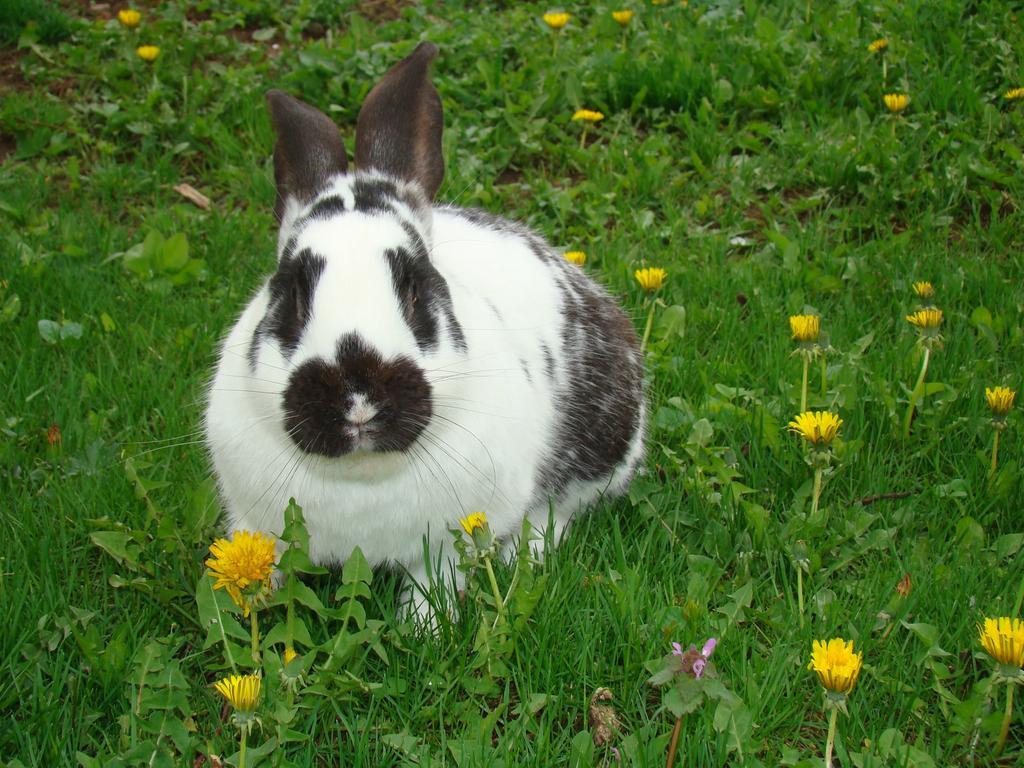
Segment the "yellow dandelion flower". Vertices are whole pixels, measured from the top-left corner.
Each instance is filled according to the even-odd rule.
[[[1017,100],[1024,98],[1024,88],[1018,87],[1007,90],[1004,94],[1004,99],[1012,101]]]
[[[619,25],[624,27],[629,24],[634,15],[633,10],[619,10],[612,12],[612,17]]]
[[[275,555],[275,540],[260,532],[234,531],[231,540],[218,539],[210,547],[211,558],[204,562],[216,579],[214,589],[225,589],[237,605],[243,608],[245,615],[249,614],[253,588],[258,592],[269,593],[271,586],[271,575],[274,569]]]
[[[599,111],[584,109],[580,109],[575,111],[572,117],[572,121],[580,121],[594,123],[604,119],[604,114]]]
[[[1015,390],[1001,386],[993,388],[986,387],[985,392],[985,397],[987,404],[994,416],[1001,417],[1005,417],[1013,407],[1016,393]]]
[[[147,62],[154,62],[160,53],[160,49],[158,46],[150,45],[145,45],[137,48],[136,51],[137,56]]]
[[[834,413],[822,411],[815,412],[807,411],[797,415],[793,421],[789,422],[788,426],[790,430],[799,435],[806,440],[816,446],[827,446],[834,440],[843,421]]]
[[[906,320],[917,328],[923,331],[936,331],[940,326],[943,319],[943,314],[941,310],[934,308],[926,308],[915,312],[906,316]]]
[[[642,288],[648,293],[652,293],[660,289],[663,285],[667,277],[667,273],[665,269],[648,267],[634,271],[635,278]]]
[[[827,690],[836,693],[847,694],[853,689],[862,667],[862,653],[854,653],[852,641],[848,642],[840,638],[835,638],[827,641],[814,640],[812,647],[812,656],[809,668],[816,672],[821,683]]]
[[[285,665],[290,664],[294,659],[298,657],[298,653],[294,649],[293,647],[287,646],[284,652],[283,659]]]
[[[471,536],[475,530],[484,528],[487,524],[487,518],[485,513],[481,512],[475,512],[459,520],[460,524],[467,534]]]
[[[1001,617],[996,619],[985,618],[983,623],[978,627],[981,643],[989,655],[998,663],[1017,668],[1024,667],[1024,621],[1018,618]]]
[[[117,15],[118,19],[123,26],[130,28],[135,28],[141,23],[141,15],[139,11],[132,9],[121,9]]]
[[[257,675],[232,675],[215,682],[213,686],[230,704],[237,713],[250,713],[254,712],[259,701],[261,689],[261,678]]]
[[[798,315],[789,317],[789,321],[793,340],[799,342],[816,342],[820,334],[820,317],[816,315]]]
[[[547,12],[542,17],[544,22],[551,28],[555,30],[559,30],[566,26],[572,16],[568,13],[564,12]]]
[[[581,267],[585,264],[586,258],[585,252],[579,251],[569,251],[564,254],[564,258],[569,262],[577,266]]]
[[[873,41],[867,46],[867,50],[872,53],[879,53],[887,49],[889,45],[889,41],[885,38],[880,38]]]
[[[884,103],[888,110],[893,113],[899,113],[906,109],[910,102],[910,95],[899,93],[890,93],[883,96]]]
[[[912,283],[913,290],[917,297],[926,300],[933,298],[935,294],[935,290],[933,284],[928,281],[920,281]]]

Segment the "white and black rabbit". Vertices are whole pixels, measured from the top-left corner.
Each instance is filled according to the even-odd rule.
[[[426,41],[390,70],[367,97],[356,122],[355,171],[349,171],[342,138],[333,122],[320,111],[278,90],[266,95],[277,140],[274,156],[279,234],[277,270],[257,292],[223,344],[206,415],[206,434],[231,528],[280,533],[289,496],[302,506],[310,534],[310,556],[318,564],[340,563],[358,544],[371,564],[398,562],[420,584],[426,584],[425,535],[432,561],[451,562],[449,529],[470,512],[484,511],[494,535],[509,542],[520,530],[524,516],[541,532],[554,520],[554,541],[575,513],[600,496],[624,490],[643,456],[645,413],[642,358],[634,326],[604,290],[528,229],[482,211],[432,204],[443,177],[441,101],[428,73],[438,48]]]

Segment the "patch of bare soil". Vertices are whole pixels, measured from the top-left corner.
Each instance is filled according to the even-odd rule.
[[[495,185],[502,185],[517,184],[521,182],[524,174],[516,168],[508,167],[501,172],[495,181]]]
[[[372,22],[379,23],[395,20],[400,17],[402,9],[414,4],[413,0],[361,0],[357,5],[357,11]]]
[[[20,66],[20,60],[25,52],[14,49],[0,49],[0,90],[27,90],[29,86],[22,74]]]
[[[0,164],[3,164],[6,160],[16,149],[16,140],[11,136],[0,133]]]

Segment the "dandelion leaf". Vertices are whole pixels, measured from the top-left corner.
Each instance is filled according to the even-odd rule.
[[[206,574],[198,583],[196,593],[196,600],[200,624],[207,634],[203,645],[204,650],[219,642],[224,646],[225,659],[232,667],[242,662],[245,656],[240,645],[232,642],[231,638],[245,642],[249,642],[250,636],[242,627],[232,613],[234,606],[229,595],[224,590],[213,590],[214,581],[212,575]]]
[[[265,646],[270,646],[287,643],[289,639],[287,623],[282,621],[278,623],[264,636],[262,641]],[[296,616],[293,620],[292,633],[292,639],[295,643],[307,647],[312,647],[314,644],[312,640],[308,629],[304,621],[301,617]]]

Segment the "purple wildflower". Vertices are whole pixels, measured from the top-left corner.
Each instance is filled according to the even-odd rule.
[[[680,659],[681,672],[690,675],[696,679],[700,679],[704,673],[709,659],[717,645],[717,639],[709,638],[705,643],[702,649],[698,651],[696,645],[690,645],[688,649],[684,651],[682,645],[676,642],[672,643],[673,648],[672,655]]]
[[[718,642],[716,638],[709,638],[704,645],[702,649],[701,654],[705,659],[709,659],[716,647]]]
[[[706,659],[701,658],[694,660],[692,667],[693,675],[695,679],[699,679],[702,677],[706,664]]]

